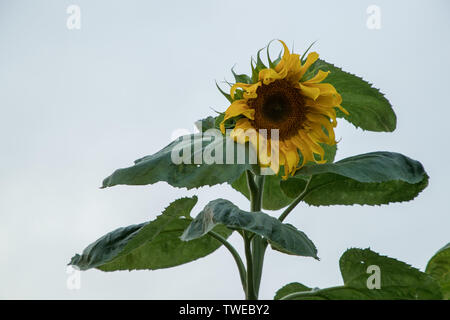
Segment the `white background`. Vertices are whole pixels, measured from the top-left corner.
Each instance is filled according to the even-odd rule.
[[[167,270],[104,273],[96,270],[81,273],[81,290],[67,290],[66,265],[72,256],[97,238],[118,227],[152,219],[177,197],[198,194],[200,199],[194,214],[208,202],[221,196],[247,209],[245,198],[226,185],[189,191],[173,188],[165,183],[141,187],[119,186],[100,191],[100,182],[116,168],[128,166],[137,158],[157,151],[169,142],[173,131],[184,128],[191,131],[193,121],[214,113],[210,108],[225,110],[227,102],[215,88],[215,80],[232,79],[230,69],[235,63],[237,72],[249,72],[249,58],[274,38],[283,39],[299,53],[317,39],[314,48],[324,59],[363,77],[381,89],[393,105],[399,120],[395,133],[364,132],[341,120],[336,131],[340,140],[337,159],[361,153],[380,150],[397,151],[421,161],[431,178],[429,186],[415,201],[378,207],[358,206],[312,207],[302,204],[287,219],[306,233],[317,245],[321,261],[268,251],[261,288],[261,298],[271,299],[276,290],[288,282],[298,281],[315,288],[342,284],[338,264],[339,257],[349,247],[366,247],[409,263],[423,270],[429,258],[449,241],[448,164],[449,78],[449,59],[450,3],[446,1],[222,1],[0,1],[0,298],[79,299],[141,298],[158,299],[243,299],[237,270],[232,259],[223,247],[207,258]],[[367,7],[372,4],[381,7],[381,30],[371,30],[366,27]],[[81,30],[68,30],[66,9],[72,3],[81,7]],[[242,250],[239,235],[233,235],[230,241]]]

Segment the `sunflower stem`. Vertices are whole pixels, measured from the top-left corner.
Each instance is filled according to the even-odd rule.
[[[300,195],[289,205],[279,217],[278,219],[282,222],[289,214],[304,198],[307,194],[308,190],[308,188],[312,179],[312,177],[311,175],[308,179],[306,184],[305,187]]]
[[[252,234],[245,239],[246,243],[246,254],[248,251],[251,255],[247,256],[247,261],[251,263],[247,265],[247,285],[251,290],[252,296],[247,295],[248,299],[258,299],[260,285],[262,273],[265,250],[267,246],[267,241],[260,236],[255,234]],[[251,202],[250,207],[252,212],[257,212],[261,211],[262,207],[264,184],[265,176],[254,175],[249,171],[246,172],[247,178],[247,182],[250,193],[250,200]]]
[[[229,251],[233,257],[235,261],[239,271],[241,283],[244,290],[245,291],[247,287],[247,275],[245,267],[239,254],[233,246],[223,237],[219,234],[211,230],[208,234],[223,244]]]
[[[255,294],[253,276],[253,260],[251,248],[251,239],[250,241],[248,232],[244,232],[244,236],[245,252],[247,264],[247,274],[246,285],[247,283],[246,290],[246,299],[249,300],[255,300],[258,298]]]

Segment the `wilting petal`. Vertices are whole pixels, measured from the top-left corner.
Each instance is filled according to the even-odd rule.
[[[311,65],[315,62],[316,62],[319,56],[317,52],[312,52],[310,53],[309,53],[305,62],[301,67],[300,72],[300,78],[303,77],[303,76]]]
[[[320,95],[332,95],[337,93],[336,90],[333,85],[332,85],[328,83],[308,83],[304,82],[303,85],[308,87],[311,88],[316,88],[320,90]]]
[[[303,82],[304,83],[319,83],[323,81],[327,77],[330,72],[329,71],[325,72],[321,70],[319,70],[317,74],[312,78],[308,80]]]
[[[312,99],[312,100],[316,100],[319,96],[321,92],[319,88],[310,87],[302,84],[301,82],[299,85],[301,93],[305,96]]]
[[[283,76],[281,75],[273,69],[267,68],[268,69],[264,69],[259,72],[259,80],[263,82],[265,84],[263,85],[268,85],[273,82],[275,81],[283,78]]]
[[[251,107],[247,105],[245,100],[237,100],[232,103],[226,111],[225,114],[224,120],[221,122],[220,127],[222,133],[225,133],[225,127],[224,125],[225,121],[229,119],[240,115],[244,115],[246,117],[250,119],[254,119],[254,116],[255,110],[251,108]]]

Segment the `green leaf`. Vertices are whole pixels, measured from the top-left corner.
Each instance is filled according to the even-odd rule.
[[[200,238],[211,230],[218,224],[222,224],[231,229],[236,229],[249,231],[266,238],[272,244],[277,248],[283,249],[291,254],[313,257],[317,259],[317,250],[311,240],[302,232],[291,225],[282,223],[277,219],[262,212],[249,212],[241,210],[231,202],[223,199],[217,199],[209,203],[198,215],[184,232],[181,239],[187,241]]]
[[[311,288],[307,287],[302,284],[297,282],[293,282],[288,284],[284,286],[276,292],[276,296],[275,294],[274,300],[278,300],[290,294],[300,292],[311,291]]]
[[[340,259],[340,267],[345,286],[367,290],[367,284],[369,275],[368,270],[369,266],[378,266],[380,269],[380,285],[381,289],[377,290],[376,289],[370,290],[371,294],[386,299],[441,299],[439,287],[432,277],[405,263],[389,257],[380,255],[368,249],[361,249],[353,248],[346,251]]]
[[[188,215],[197,202],[197,197],[192,198],[181,198],[171,203],[160,216],[153,221],[116,229],[102,237],[87,247],[81,255],[75,255],[69,264],[77,266],[81,271],[95,268],[105,271],[128,270],[137,270],[146,269],[153,270],[172,267],[196,260],[213,252],[222,245],[212,237],[206,237],[187,243],[179,239],[180,236],[193,219]],[[227,239],[232,231],[220,225],[215,231]]]
[[[304,190],[307,178],[311,176],[311,181],[303,200],[310,205],[350,205],[357,204],[378,205],[393,202],[409,201],[417,196],[428,184],[428,177],[421,163],[398,153],[386,152],[374,152],[346,158],[335,163],[330,163],[319,165],[308,165],[299,170],[293,178],[281,182],[281,188],[288,197],[295,198]]]
[[[277,295],[278,299],[295,300],[358,300],[375,299],[392,300],[441,299],[442,297],[438,284],[428,275],[416,269],[405,263],[392,258],[380,255],[368,249],[361,249],[353,248],[346,251],[342,256],[340,260],[340,267],[344,282],[344,286],[333,287],[322,289],[315,289],[307,291],[307,287],[301,287],[296,293],[292,285],[292,290],[285,290],[285,295],[281,294]],[[379,276],[379,288],[377,283],[373,283],[375,277]]]
[[[391,132],[395,130],[396,126],[396,116],[389,102],[380,91],[361,78],[346,72],[339,68],[331,64],[319,59],[310,67],[305,77],[306,80],[316,74],[319,70],[330,71],[330,73],[324,82],[332,84],[341,95],[343,100],[342,105],[350,114],[345,116],[340,110],[337,115],[344,118],[356,126],[365,130],[381,132]]]
[[[251,163],[256,163],[256,157],[247,144],[238,144],[228,137],[221,136],[217,131],[217,135],[194,134],[183,136],[174,141],[160,151],[152,155],[136,160],[133,166],[117,170],[103,181],[103,188],[118,185],[146,185],[164,181],[175,187],[196,188],[207,185],[214,185],[234,181],[247,169],[251,168]],[[230,159],[226,159],[231,153],[226,150],[227,146],[235,150]],[[214,162],[215,150],[221,151],[216,156],[218,161]],[[204,159],[210,155],[211,162]],[[175,155],[176,161],[171,158]],[[251,153],[254,158],[249,158]]]
[[[439,283],[444,299],[450,300],[450,243],[439,250],[430,260],[427,265],[425,272],[429,274]]]

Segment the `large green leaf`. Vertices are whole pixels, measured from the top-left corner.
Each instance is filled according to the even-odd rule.
[[[352,74],[348,73],[337,67],[331,64],[319,59],[310,67],[305,77],[308,78],[316,74],[319,70],[330,71],[329,75],[324,82],[331,83],[341,95],[343,100],[342,105],[350,114],[346,115],[338,110],[337,116],[344,118],[356,126],[365,130],[381,132],[379,131],[389,132],[394,131],[396,127],[396,116],[389,102],[380,91],[361,78]]]
[[[369,290],[372,294],[385,299],[393,299],[397,298],[404,299],[440,299],[441,295],[439,287],[432,277],[405,263],[389,257],[380,255],[368,249],[361,249],[353,248],[346,251],[340,259],[340,268],[345,286],[367,290],[368,270],[369,266],[378,266],[380,269],[380,289]]]
[[[388,152],[373,152],[343,159],[335,163],[316,165],[308,165],[299,170],[293,178],[281,182],[281,187],[288,197],[294,198],[304,191],[308,177],[312,177],[303,199],[307,203],[313,205],[348,205],[359,204],[375,205],[412,200],[428,185],[428,177],[421,163],[398,153]]]
[[[426,269],[426,273],[430,274],[439,284],[441,288],[442,293],[445,299],[450,300],[450,243],[439,250],[430,260],[427,265]]]
[[[191,222],[190,212],[198,200],[196,196],[192,198],[181,198],[171,203],[162,214],[152,221],[117,229],[107,234],[88,246],[81,255],[76,254],[69,263],[83,270],[95,268],[105,271],[149,269],[153,270],[171,267],[186,263],[208,255],[220,247],[221,243],[211,237],[205,237],[189,242],[184,242],[179,239],[182,233]],[[223,226],[219,226],[213,230],[227,238],[232,231]]]
[[[181,137],[171,143],[160,151],[152,155],[136,160],[133,166],[117,170],[103,181],[103,188],[118,185],[143,185],[152,184],[161,181],[165,181],[175,187],[195,188],[207,185],[213,185],[235,181],[245,170],[250,168],[249,152],[248,144],[243,145],[234,142],[228,137],[224,137],[216,131],[216,135],[194,134]],[[233,153],[227,151],[227,145],[230,151],[234,149]],[[174,154],[176,161],[172,161]],[[240,158],[240,154],[245,156]],[[252,163],[257,163],[254,159]]]
[[[198,215],[192,222],[182,235],[181,239],[188,241],[200,238],[217,225],[223,224],[229,228],[250,231],[265,238],[277,249],[290,254],[313,257],[317,259],[317,250],[311,240],[305,234],[289,224],[283,224],[277,219],[262,212],[249,212],[241,210],[231,202],[223,199],[217,199],[209,203]]]
[[[380,255],[368,249],[359,249],[353,248],[346,251],[342,256],[340,260],[340,266],[341,272],[344,282],[344,286],[333,287],[329,288],[308,290],[307,287],[297,283],[288,285],[277,291],[276,299],[314,300],[354,300],[377,299],[389,300],[426,299],[441,299],[442,295],[437,282],[432,279],[432,277],[416,269],[405,263],[392,258]],[[379,286],[369,288],[369,284],[373,284],[371,277],[375,277],[375,272],[378,272],[379,280]],[[296,287],[300,289],[295,291]]]

